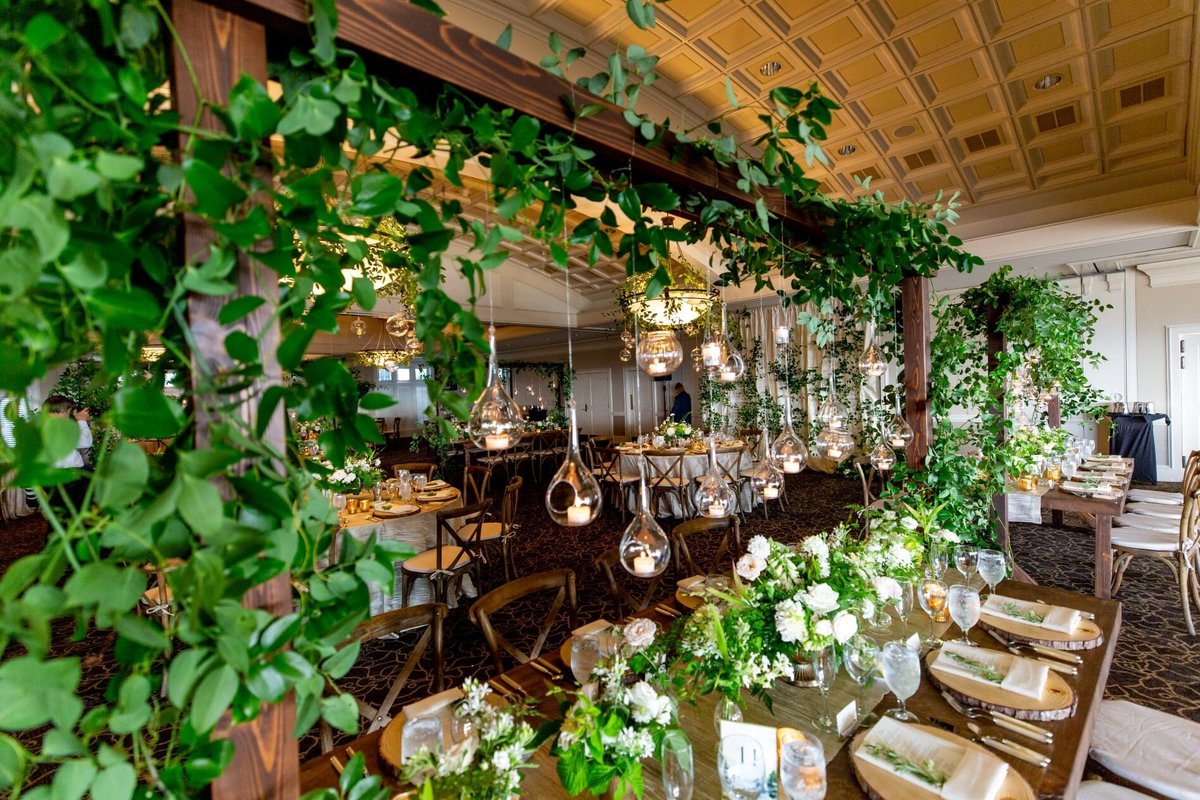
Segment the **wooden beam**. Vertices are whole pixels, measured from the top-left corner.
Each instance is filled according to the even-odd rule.
[[[931,303],[931,278],[916,276],[905,276],[902,280],[901,290],[904,360],[905,416],[913,431],[913,438],[907,448],[906,456],[909,468],[923,470],[932,436],[932,427],[929,404],[931,365],[930,345],[932,336]]]
[[[267,76],[266,37],[263,26],[198,0],[175,0],[171,5],[172,20],[199,85],[194,85],[180,50],[174,51],[174,77],[172,89],[182,120],[192,123],[203,100],[224,103],[231,88],[244,72],[265,83]],[[243,394],[236,414],[253,426],[257,416],[257,400],[266,386],[280,381],[280,369],[275,355],[280,339],[278,325],[271,315],[278,297],[277,277],[245,256],[239,260],[237,276],[238,294],[263,296],[268,302],[231,328],[218,323],[218,312],[228,299],[194,295],[188,297],[188,316],[197,342],[193,380],[196,387],[211,386],[209,380],[229,364],[223,341],[235,327],[259,339],[264,374],[255,388]],[[212,786],[212,800],[274,798],[291,800],[298,795],[298,748],[292,734],[295,722],[294,696],[289,695],[279,704],[265,704],[258,719],[228,730],[237,750],[232,763]],[[286,573],[248,592],[243,603],[281,615],[292,611],[290,582]],[[196,446],[201,449],[209,442],[211,426],[219,419],[217,409],[227,405],[230,398],[196,393]],[[184,219],[183,256],[187,263],[206,258],[213,231],[196,217]],[[285,451],[283,417],[278,413],[262,438],[281,453]],[[200,118],[199,127],[218,128],[219,122],[207,111]]]
[[[403,75],[388,76],[401,81],[415,76],[452,85],[491,104],[514,109],[560,129],[571,132],[576,143],[594,151],[615,167],[628,168],[635,182],[664,181],[679,189],[699,191],[709,198],[726,200],[740,207],[752,207],[756,198],[736,189],[740,176],[734,168],[722,167],[690,146],[682,145],[669,131],[660,147],[646,147],[637,131],[622,118],[623,110],[528,61],[466,31],[425,10],[403,0],[339,0],[339,40],[368,57],[373,56],[388,64],[403,68]],[[307,36],[308,4],[302,0],[215,0],[219,4],[260,21],[271,28]],[[767,206],[786,220],[794,239],[818,244],[823,240],[822,220],[804,209],[786,205],[780,192],[764,191]],[[565,100],[571,97],[577,107],[597,101],[606,110],[583,119],[574,119]]]

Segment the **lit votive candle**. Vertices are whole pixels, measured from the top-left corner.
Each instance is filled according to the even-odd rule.
[[[499,433],[497,434],[488,434],[485,438],[485,449],[490,450],[496,450],[505,449],[510,446],[511,438],[507,433]]]
[[[786,473],[790,473],[795,474],[801,471],[799,462],[790,460],[783,462],[783,471]]]
[[[775,486],[764,486],[763,493],[764,499],[777,499],[780,494],[780,489]]]
[[[828,457],[836,459],[840,459],[844,454],[841,448],[835,447],[830,447],[827,451]]]
[[[635,557],[633,560],[633,572],[637,575],[652,576],[655,572],[655,561],[652,555],[644,554]]]
[[[724,517],[726,509],[724,502],[715,502],[708,505],[707,515],[711,517]]]
[[[588,506],[576,503],[568,507],[566,516],[568,525],[585,525],[589,523],[591,518],[591,511]]]
[[[736,372],[730,371],[722,371],[719,376],[721,381],[727,382],[731,382],[737,380],[737,376]]]
[[[666,371],[666,361],[653,360],[648,363],[649,370],[651,374],[664,374]]]
[[[889,440],[890,445],[894,448],[904,448],[906,444],[903,438],[893,438]]]

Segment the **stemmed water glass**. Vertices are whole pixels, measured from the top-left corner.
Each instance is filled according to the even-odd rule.
[[[974,547],[961,545],[954,550],[956,568],[966,579],[966,583],[968,587],[976,571],[978,559],[978,549]]]
[[[889,689],[896,697],[899,703],[898,707],[887,710],[886,715],[901,721],[917,721],[918,717],[906,709],[905,701],[916,692],[920,684],[920,654],[903,642],[892,641],[885,644],[882,651],[881,663],[884,679]]]
[[[979,620],[981,609],[979,590],[969,586],[959,584],[950,587],[948,597],[950,616],[962,631],[962,637],[959,643],[968,646],[976,646],[968,639],[968,632]]]
[[[694,767],[692,745],[682,730],[672,730],[664,736],[661,748],[661,767],[664,792],[668,800],[691,800],[694,788]]]
[[[858,711],[857,722],[861,724],[869,722],[873,716],[865,707],[865,688],[878,669],[880,652],[878,643],[872,638],[862,633],[851,638],[843,647],[843,663],[848,674],[858,687],[858,698],[857,705]]]
[[[780,751],[779,787],[781,800],[823,800],[827,788],[825,758],[821,742],[815,737],[804,735],[784,743]]]
[[[996,585],[1007,576],[1007,567],[1005,554],[998,550],[985,549],[980,552],[978,567],[980,575],[988,585],[988,595],[994,594]]]
[[[765,762],[762,750],[757,741],[751,737],[743,735],[730,735],[721,739],[718,750],[718,770],[721,784],[724,795],[732,800],[756,800],[764,789],[766,778]]]
[[[926,566],[926,573],[927,577],[941,581],[948,567],[949,555],[945,546],[936,541],[931,541],[928,559]]]
[[[926,579],[920,582],[918,596],[921,607],[930,617],[930,632],[928,637],[921,642],[925,646],[931,648],[941,645],[942,641],[936,637],[934,632],[935,618],[945,607],[948,591],[947,585],[939,580]]]
[[[581,686],[587,684],[599,658],[600,645],[597,637],[584,635],[571,638],[570,663],[573,675]]]
[[[907,581],[900,584],[900,594],[895,601],[895,605],[899,618],[903,624],[906,632],[910,614],[914,604],[914,587],[912,581]]]
[[[343,513],[347,505],[347,498],[345,494],[335,492],[332,496],[330,501],[332,506],[338,513],[338,522],[339,526],[344,527],[345,523]]]
[[[831,732],[836,732],[836,723],[830,712],[828,700],[828,694],[835,678],[837,665],[834,655],[834,650],[831,646],[820,649],[810,655],[810,662],[812,666],[816,683],[821,693],[823,706],[822,714],[815,721],[816,727],[820,730]]]

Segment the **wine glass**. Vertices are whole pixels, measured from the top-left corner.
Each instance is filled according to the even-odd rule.
[[[920,584],[919,601],[922,608],[930,617],[930,632],[928,637],[922,641],[923,645],[930,648],[940,646],[943,642],[936,637],[934,631],[935,619],[945,607],[948,591],[947,585],[939,580],[925,579]]]
[[[962,631],[962,637],[960,643],[966,646],[976,646],[968,639],[968,632],[979,620],[981,609],[979,590],[969,586],[959,584],[950,587],[948,597],[950,616]]]
[[[823,800],[827,790],[825,758],[822,745],[818,738],[801,734],[802,738],[795,738],[785,743],[780,750],[779,788],[781,800]]]
[[[948,568],[948,564],[949,558],[947,550],[943,545],[936,541],[932,541],[930,545],[930,550],[928,560],[926,567],[926,575],[939,581],[943,579],[944,574]]]
[[[424,489],[428,481],[428,475],[425,473],[417,473],[412,475],[412,482],[416,492],[421,493]]]
[[[899,703],[898,707],[887,711],[885,715],[901,721],[917,721],[918,717],[906,709],[905,701],[914,694],[920,685],[920,657],[918,652],[910,648],[903,642],[892,641],[885,644],[882,651],[881,663],[884,679],[889,689],[896,697]]]
[[[906,632],[907,630],[908,621],[914,604],[914,587],[912,581],[907,581],[900,584],[901,589],[900,594],[895,601],[895,605],[897,613],[904,626]]]
[[[879,646],[876,640],[864,634],[860,634],[851,638],[843,647],[843,663],[848,674],[858,687],[858,716],[856,721],[860,724],[870,722],[874,715],[865,708],[865,688],[875,674],[879,664]]]
[[[338,522],[339,526],[344,527],[345,523],[342,512],[346,509],[347,503],[347,498],[345,494],[339,493],[334,493],[331,498],[330,502],[333,507],[338,513]]]
[[[1081,442],[1081,452],[1084,459],[1090,458],[1095,451],[1095,441],[1089,437],[1084,437]]]
[[[668,800],[691,800],[694,788],[694,770],[692,746],[682,730],[674,730],[667,733],[663,738],[661,754],[661,764],[664,792]]]
[[[996,585],[1007,576],[1007,567],[1005,554],[998,550],[985,549],[980,552],[978,567],[980,575],[988,585],[988,595],[994,594]]]
[[[828,701],[828,694],[836,675],[836,665],[833,646],[827,646],[810,654],[810,660],[814,673],[816,684],[821,693],[823,708],[821,715],[816,718],[815,723],[818,729],[828,732],[836,732],[836,723],[830,713]]]
[[[955,563],[958,570],[966,579],[968,587],[976,571],[978,560],[978,549],[974,547],[961,545],[955,549]]]
[[[718,768],[722,789],[726,797],[732,800],[756,800],[764,789],[766,776],[765,762],[762,750],[757,741],[751,737],[743,735],[732,735],[721,738],[718,753]]]
[[[592,636],[576,636],[571,639],[570,662],[573,675],[581,686],[588,683],[599,656],[599,642],[597,638]]]

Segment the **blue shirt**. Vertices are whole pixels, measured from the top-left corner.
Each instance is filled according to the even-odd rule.
[[[691,423],[692,404],[690,396],[685,390],[675,396],[673,405],[671,411],[671,416],[678,422]]]

